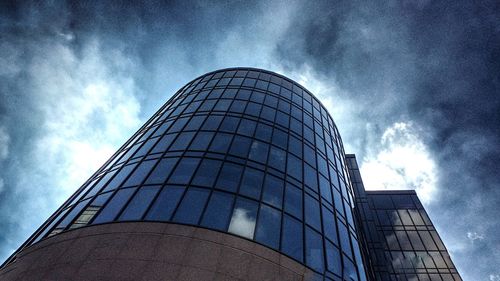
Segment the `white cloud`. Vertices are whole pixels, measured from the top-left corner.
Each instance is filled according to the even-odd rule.
[[[483,234],[480,234],[476,232],[467,232],[467,238],[473,242],[476,240],[483,240],[485,238]]]
[[[498,274],[490,274],[489,277],[489,281],[500,281],[500,275]]]
[[[366,189],[388,189],[392,190],[403,189],[414,189],[418,194],[420,199],[425,203],[430,202],[433,198],[434,193],[436,189],[437,176],[436,165],[430,153],[420,137],[421,132],[411,123],[399,122],[393,124],[385,130],[380,140],[379,146],[371,149],[361,163],[361,171]]]
[[[63,200],[91,175],[141,123],[138,116],[140,109],[139,103],[134,95],[135,87],[133,79],[114,72],[113,68],[132,68],[126,57],[116,52],[104,55],[97,42],[93,42],[85,50],[82,57],[77,57],[70,48],[63,44],[56,44],[46,51],[45,56],[35,58],[31,70],[35,87],[33,94],[38,103],[44,118],[40,128],[42,132],[41,137],[37,139],[33,154],[39,170],[34,172],[49,175],[55,181],[53,186],[43,188],[55,188]]]
[[[0,126],[0,160],[6,159],[9,153],[9,149],[10,137],[5,127],[4,126]]]
[[[230,232],[247,238],[252,239],[255,227],[255,218],[249,216],[248,211],[244,209],[238,208],[234,211],[228,230]]]

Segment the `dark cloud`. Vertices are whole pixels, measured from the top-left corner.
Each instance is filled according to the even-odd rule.
[[[212,3],[203,1],[149,2],[141,5],[124,2],[96,1],[33,3],[3,2],[0,10],[0,131],[6,134],[8,155],[0,161],[0,178],[5,183],[0,195],[0,255],[5,256],[20,244],[89,174],[84,174],[62,184],[56,177],[69,178],[68,174],[50,172],[65,170],[76,150],[68,146],[57,147],[57,140],[67,138],[76,143],[88,145],[98,151],[110,146],[115,150],[136,127],[135,122],[149,116],[177,89],[195,76],[214,69],[233,66],[252,66],[272,69],[297,80],[305,69],[326,89],[333,89],[333,107],[344,105],[345,116],[335,116],[345,141],[361,159],[371,150],[380,148],[379,140],[386,129],[398,122],[414,123],[420,130],[422,139],[436,162],[439,177],[436,197],[428,207],[464,278],[484,281],[491,274],[500,274],[495,267],[500,258],[493,250],[500,245],[497,217],[500,194],[496,165],[500,160],[500,105],[499,92],[500,54],[499,25],[500,8],[497,1],[470,2],[464,1],[356,1],[272,2],[232,1]],[[88,103],[88,86],[95,86],[106,93],[93,107]],[[112,121],[120,105],[129,110],[128,121]],[[78,115],[66,109],[87,108],[88,114]],[[108,132],[123,127],[122,132],[110,141]],[[473,242],[467,238],[467,232],[485,236]],[[62,134],[51,128],[52,124],[70,133]],[[69,127],[75,122],[80,134]],[[476,260],[477,267],[469,264],[470,259]]]

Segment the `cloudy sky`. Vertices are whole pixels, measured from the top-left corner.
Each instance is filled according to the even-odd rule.
[[[348,153],[356,153],[366,186],[371,189],[416,189],[450,252],[464,280],[500,281],[500,175],[500,4],[496,0],[474,3],[470,1],[349,1],[310,2],[276,1],[185,2],[131,6],[106,1],[65,4],[61,1],[50,1],[46,3],[0,4],[0,260],[4,260],[156,110],[179,88],[198,75],[220,68],[236,66],[252,66],[275,71],[300,82],[318,96],[336,120]]]

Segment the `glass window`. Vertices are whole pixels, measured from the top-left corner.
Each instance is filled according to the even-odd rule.
[[[258,103],[263,103],[265,96],[263,93],[255,91],[253,91],[252,95],[250,100],[255,102]]]
[[[272,122],[274,122],[275,117],[276,113],[276,110],[267,106],[264,106],[261,113],[260,117],[266,120],[268,120]]]
[[[98,192],[99,192],[103,185],[107,183],[111,177],[115,174],[117,170],[115,170],[109,172],[101,178],[99,182],[93,186],[89,193],[85,196],[85,200],[86,199],[90,197],[93,196]]]
[[[320,211],[319,202],[315,199],[307,194],[305,194],[305,221],[311,226],[318,230],[321,230],[321,222]]]
[[[425,248],[421,240],[416,231],[407,231],[407,233],[408,235],[414,250],[421,251],[425,250]]]
[[[274,249],[279,249],[280,232],[281,222],[281,213],[277,210],[273,208],[269,207],[265,205],[261,205],[259,215],[258,224],[256,229],[255,240]]]
[[[423,242],[423,243],[428,251],[434,251],[438,250],[438,249],[428,231],[418,231],[419,234]]]
[[[302,180],[302,161],[298,158],[294,156],[291,154],[288,155],[287,168],[287,174],[298,179],[298,180]]]
[[[183,118],[180,118],[176,120],[174,124],[172,125],[168,131],[171,133],[176,132],[178,132],[182,130],[182,129],[189,120],[188,116]]]
[[[128,220],[140,220],[149,206],[154,197],[159,190],[159,186],[148,186],[140,188],[126,208],[121,215],[119,219],[123,221]]]
[[[240,134],[252,137],[254,133],[256,126],[256,122],[251,120],[246,119],[242,119],[242,120],[240,123],[237,133]]]
[[[247,102],[245,101],[235,100],[232,104],[229,110],[231,112],[243,113],[245,109]]]
[[[205,122],[202,127],[202,130],[206,130],[213,131],[217,130],[217,129],[223,118],[222,116],[216,115],[210,115]]]
[[[304,166],[304,183],[313,190],[317,192],[318,192],[318,186],[317,173],[315,169],[314,169],[310,166],[306,164]]]
[[[228,232],[251,239],[253,238],[255,227],[256,217],[258,205],[255,201],[247,200],[242,198],[238,198],[235,205],[232,215],[229,227]]]
[[[141,163],[127,180],[124,185],[125,186],[133,186],[141,184],[144,179],[149,173],[153,167],[156,163],[155,159],[154,161],[145,161]]]
[[[269,147],[269,145],[263,142],[262,142],[255,140],[252,143],[250,150],[249,159],[255,161],[262,163],[266,163],[267,159],[267,155]]]
[[[58,226],[57,228],[64,228],[74,220],[74,219],[89,202],[91,200],[84,200],[76,205],[71,211],[63,220]]]
[[[158,139],[156,138],[154,139],[150,139],[144,143],[140,149],[134,154],[134,158],[137,157],[145,155],[148,152]]]
[[[306,264],[312,268],[320,272],[324,272],[323,255],[323,244],[322,240],[321,235],[312,229],[306,226],[306,234],[305,232],[306,240]]]
[[[188,188],[186,193],[183,198],[172,220],[175,222],[190,224],[197,224],[200,218],[208,197],[209,193],[208,189],[196,188]]]
[[[205,111],[211,111],[214,106],[216,102],[216,100],[205,100],[202,104],[198,111],[200,112]]]
[[[290,127],[289,126],[290,118],[287,114],[283,113],[280,111],[278,111],[276,117],[276,123],[286,128]]]
[[[344,257],[343,259],[344,267],[344,276],[345,280],[357,281],[358,280],[357,275],[356,268],[354,264],[348,259]]]
[[[230,149],[229,153],[243,158],[246,158],[249,152],[251,143],[251,139],[249,138],[244,137],[240,136],[235,136]]]
[[[161,192],[156,199],[153,205],[146,216],[146,220],[163,221],[168,221],[175,209],[185,189],[184,187],[174,186],[165,186]]]
[[[292,153],[300,158],[302,158],[302,142],[298,139],[294,137],[290,137],[289,145],[288,150]]]
[[[201,164],[198,169],[194,178],[192,184],[197,185],[208,187],[212,187],[214,183],[222,163],[223,162],[215,160],[207,159],[203,159]]]
[[[154,169],[152,173],[150,174],[145,183],[148,184],[162,184],[167,178],[174,167],[177,161],[177,158],[165,158],[167,159],[162,159],[159,163]]]
[[[264,177],[264,173],[258,170],[247,167],[246,166],[241,185],[239,193],[243,195],[248,196],[259,201],[261,192],[263,179]]]
[[[234,200],[234,196],[227,193],[214,191],[210,199],[202,220],[201,225],[204,226],[224,231],[227,230],[228,225],[233,205]]]
[[[249,102],[245,110],[245,114],[257,117],[260,115],[260,110],[261,112],[262,105],[251,102]]]
[[[195,132],[183,132],[182,134],[181,132],[175,141],[171,146],[169,149],[169,151],[177,151],[179,150],[184,151],[188,146],[193,138],[195,134]]]
[[[338,221],[338,226],[340,242],[341,247],[342,251],[352,258],[352,253],[350,244],[349,239],[349,235],[348,231],[346,227],[343,223],[339,222]]]
[[[225,154],[228,150],[232,139],[232,134],[221,133],[217,133],[215,136],[213,141],[210,147],[210,151],[221,153]]]
[[[126,189],[122,189],[117,192],[113,197],[106,205],[96,218],[93,223],[97,224],[102,223],[113,221],[125,204],[136,190],[136,188],[128,188]]]
[[[175,138],[176,134],[167,134],[169,135],[164,135],[156,144],[155,146],[150,153],[157,153],[166,151]]]
[[[156,136],[158,136],[163,135],[163,134],[173,122],[171,121],[169,121],[164,123],[154,132],[153,137]]]
[[[342,268],[341,255],[339,249],[332,244],[331,242],[327,241],[325,241],[326,251],[327,262],[327,266],[328,270],[340,276],[342,275]]]
[[[323,216],[323,221],[324,233],[327,238],[337,245],[338,245],[338,241],[336,225],[336,220],[334,214],[329,210],[326,207],[322,206]]]
[[[307,163],[313,167],[316,167],[316,154],[314,150],[309,146],[305,144],[304,145],[304,159]]]
[[[223,99],[219,99],[215,106],[214,111],[227,111],[232,101],[232,100]]]
[[[319,178],[320,193],[324,199],[331,204],[333,204],[332,200],[332,196],[330,182],[324,177],[320,175]]]
[[[289,213],[300,219],[302,219],[302,191],[298,188],[297,188],[292,185],[287,183],[285,194],[284,210]]]
[[[284,181],[276,177],[269,174],[267,174],[264,183],[263,197],[262,200],[267,203],[271,205],[280,209],[282,209],[282,204]]]
[[[273,132],[272,143],[275,144],[277,146],[282,148],[286,150],[287,146],[288,135],[284,132],[280,130],[276,129],[275,128]]]
[[[225,117],[219,129],[221,131],[234,133],[236,131],[240,119],[235,117]]]
[[[135,167],[138,164],[131,164],[133,165],[128,165],[122,168],[105,188],[104,191],[107,191],[112,190],[119,187],[125,179],[131,172]]]
[[[285,161],[286,159],[286,153],[285,151],[274,146],[271,146],[268,163],[268,165],[280,171],[284,172],[286,163]]]
[[[212,138],[215,133],[211,132],[198,132],[198,133],[192,142],[190,146],[190,150],[207,150],[208,147]]]
[[[182,158],[181,160],[174,171],[170,177],[168,181],[169,183],[180,184],[188,184],[194,172],[197,167],[200,160],[201,159],[195,158]]]
[[[257,128],[255,136],[258,139],[268,142],[270,142],[272,134],[272,127],[269,126],[261,123],[260,122],[257,126]]]
[[[282,252],[288,255],[301,262],[303,262],[303,240],[302,223],[299,221],[287,215],[283,215],[283,232],[281,244],[281,248]]]
[[[239,165],[230,163],[229,162],[225,162],[221,171],[218,178],[216,185],[217,188],[233,192],[236,192],[240,179],[243,169],[243,167]]]

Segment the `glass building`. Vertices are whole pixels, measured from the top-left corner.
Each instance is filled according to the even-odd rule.
[[[441,280],[460,280],[442,243],[433,248],[415,248],[417,255],[410,256],[405,244],[394,250],[391,243],[382,245],[371,240],[373,232],[363,233],[369,218],[366,213],[356,211],[360,207],[358,197],[378,202],[378,195],[359,194],[353,187],[359,182],[351,180],[355,159],[348,168],[341,138],[335,124],[323,105],[306,89],[292,80],[272,72],[250,68],[233,68],[207,73],[186,84],[163,106],[7,260],[0,270],[0,275],[29,257],[25,252],[36,252],[40,245],[50,244],[51,239],[82,239],[83,233],[99,228],[116,228],[134,225],[136,230],[151,225],[196,226],[182,229],[203,229],[208,236],[217,233],[228,239],[238,238],[238,249],[244,252],[255,244],[257,249],[254,255],[262,255],[267,248],[279,254],[273,262],[277,269],[273,269],[275,280],[293,280],[282,275],[285,260],[303,267],[300,280],[436,280],[445,265],[450,278]],[[411,234],[424,232],[437,241],[438,235],[423,217],[424,224],[407,226],[405,221],[397,225],[375,226],[399,238],[401,233]],[[418,257],[424,260],[434,259],[439,254],[444,260],[431,269],[425,264],[410,273],[406,271],[408,261]],[[375,259],[374,255],[388,256],[387,251],[392,258],[402,262],[401,266],[387,268],[392,261]],[[219,263],[213,269],[215,275],[211,280],[218,280],[219,269],[226,265]],[[425,268],[431,279],[421,278],[420,268]],[[419,255],[419,251],[434,250],[429,256]],[[421,205],[416,203],[407,209],[422,210]],[[251,281],[252,272],[247,272],[248,278],[237,278]],[[403,219],[409,218],[412,212],[408,211]],[[235,277],[234,273],[226,271],[226,275]],[[180,272],[174,280],[182,280]],[[114,258],[122,259],[117,252]],[[75,269],[74,274],[84,274]],[[247,267],[254,268],[250,261]]]

